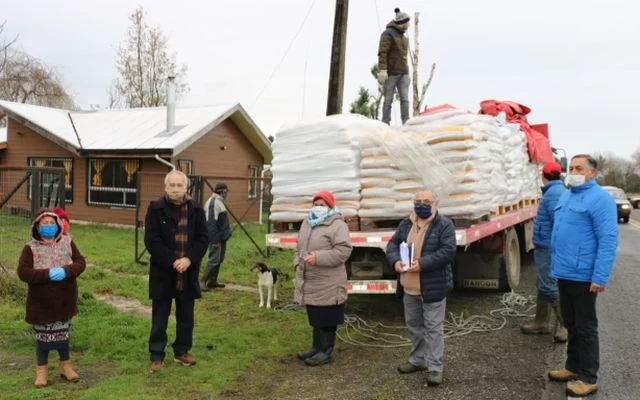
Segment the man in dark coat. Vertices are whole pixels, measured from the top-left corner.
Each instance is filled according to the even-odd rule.
[[[151,257],[149,279],[149,295],[152,302],[152,324],[149,342],[151,364],[149,371],[154,372],[162,368],[167,342],[166,329],[173,299],[176,304],[176,339],[173,344],[174,360],[186,366],[194,365],[197,361],[189,352],[192,346],[192,338],[194,322],[194,300],[201,297],[198,278],[200,262],[207,250],[208,238],[204,209],[186,195],[188,179],[182,172],[173,170],[165,178],[165,195],[149,205],[145,220],[145,245]]]
[[[384,100],[382,122],[389,124],[391,117],[391,109],[396,89],[396,87],[400,98],[401,117],[403,125],[409,118],[409,96],[408,98],[410,80],[408,62],[408,56],[409,42],[405,34],[409,27],[410,19],[409,15],[395,8],[395,18],[387,25],[380,38],[378,52],[378,81],[383,87]]]
[[[456,240],[454,224],[450,220],[437,212],[437,199],[432,191],[425,189],[416,193],[414,200],[414,212],[406,219],[402,221],[387,245],[387,260],[400,275],[400,283],[404,291],[403,298],[406,323],[412,338],[412,347],[408,362],[398,367],[400,373],[409,373],[428,370],[427,381],[428,386],[439,385],[443,381],[444,332],[443,328],[446,305],[446,295],[453,287],[452,266],[456,253]],[[413,252],[403,261],[400,247],[404,241]]]

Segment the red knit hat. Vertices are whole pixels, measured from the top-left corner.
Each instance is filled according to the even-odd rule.
[[[560,164],[556,162],[549,162],[544,165],[543,170],[542,170],[544,175],[553,176],[560,176],[562,172],[562,168]]]
[[[69,220],[68,214],[67,214],[65,210],[59,207],[57,207],[53,209],[53,213],[55,213],[59,218]]]
[[[325,201],[330,208],[334,208],[335,206],[335,199],[334,194],[328,191],[321,191],[316,193],[313,197],[312,202],[316,200],[317,199],[321,199]]]

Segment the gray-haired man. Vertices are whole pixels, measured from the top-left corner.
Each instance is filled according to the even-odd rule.
[[[406,324],[412,338],[412,347],[408,362],[398,367],[399,373],[411,373],[428,369],[427,380],[428,385],[433,386],[442,384],[444,365],[444,332],[443,328],[446,304],[446,295],[453,288],[452,264],[456,254],[455,228],[451,220],[437,213],[437,199],[432,191],[426,189],[418,192],[414,198],[414,212],[406,219],[402,221],[387,246],[387,260],[400,275],[400,282],[404,291],[403,299]],[[413,246],[414,251],[410,265],[404,265],[401,260],[399,245],[403,242]]]

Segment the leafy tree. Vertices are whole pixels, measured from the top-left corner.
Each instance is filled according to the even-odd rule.
[[[150,27],[146,21],[146,14],[140,5],[129,17],[131,24],[125,38],[119,47],[116,64],[120,77],[114,80],[109,90],[109,107],[123,106],[128,107],[154,107],[166,104],[166,85],[167,77],[175,76],[176,94],[178,98],[188,92],[189,87],[186,81],[187,69],[185,65],[179,65],[175,60],[175,55],[170,55],[168,48],[168,39],[159,27]]]

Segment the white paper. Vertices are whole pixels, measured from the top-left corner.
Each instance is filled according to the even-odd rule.
[[[409,269],[411,265],[411,261],[413,253],[413,244],[412,244],[410,249],[409,246],[406,242],[402,242],[400,245],[400,252],[401,262],[403,265],[402,270],[405,271]]]

